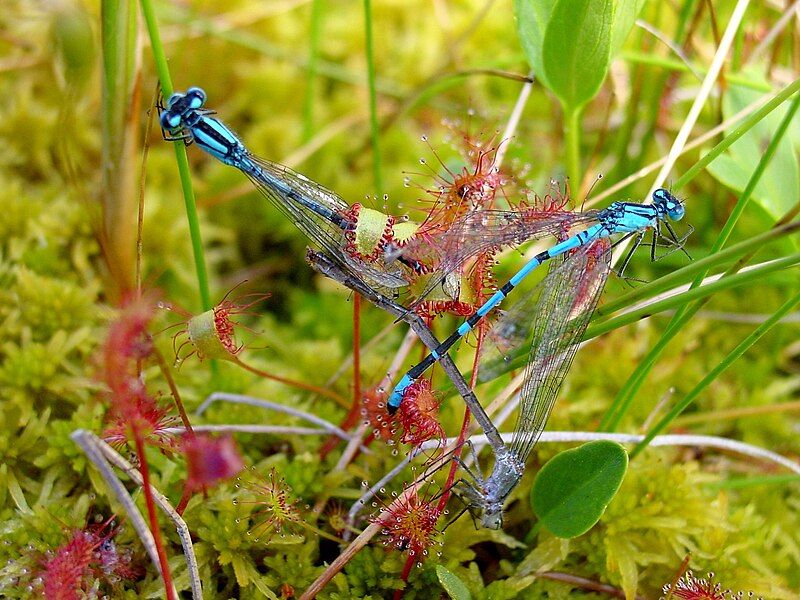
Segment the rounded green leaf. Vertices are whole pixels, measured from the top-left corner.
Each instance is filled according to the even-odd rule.
[[[544,42],[545,32],[557,0],[515,0],[514,4],[519,38],[524,51],[535,76],[547,88],[551,87],[547,81],[542,60],[542,49]]]
[[[542,52],[543,73],[550,88],[559,98],[566,109],[577,110],[595,96],[606,76],[610,62],[614,15],[614,0],[557,0],[546,28]]]
[[[613,26],[610,55],[613,58],[620,49],[630,33],[636,19],[645,3],[645,0],[617,0],[615,5]]]
[[[584,534],[596,523],[619,488],[627,468],[628,458],[625,449],[615,442],[599,440],[587,443],[577,448],[560,453],[545,465],[538,474],[531,492],[531,504],[534,512],[545,527],[558,537],[571,538]]]
[[[436,570],[437,576],[442,586],[449,596],[454,600],[471,600],[471,595],[468,589],[461,579],[441,565],[437,565]]]
[[[707,166],[708,170],[715,179],[736,192],[742,192],[752,176],[755,166],[772,140],[788,109],[788,103],[767,116],[730,146],[728,150]],[[777,220],[789,211],[796,201],[796,191],[800,186],[800,172],[792,138],[792,130],[797,131],[796,118],[795,123],[779,143],[776,151],[753,192],[752,199],[772,218]],[[738,86],[732,86],[724,97],[722,105],[724,118],[729,118],[760,98],[760,93]],[[728,132],[734,130],[732,125]]]

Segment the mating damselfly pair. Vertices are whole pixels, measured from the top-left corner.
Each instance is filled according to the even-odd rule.
[[[415,301],[419,302],[480,252],[554,235],[563,240],[537,255],[475,311],[462,325],[403,376],[389,397],[386,408],[393,413],[401,406],[406,390],[501,303],[538,265],[552,263],[535,302],[526,297],[506,314],[494,328],[507,347],[529,341],[530,349],[519,401],[519,412],[511,445],[505,445],[474,394],[465,398],[492,442],[496,465],[489,477],[472,472],[473,482],[462,482],[463,496],[485,527],[501,527],[503,503],[522,477],[526,460],[540,436],[611,269],[609,255],[612,235],[635,240],[620,269],[624,272],[633,251],[643,242],[646,233],[652,230],[651,259],[660,239],[681,250],[685,238],[678,238],[669,223],[684,217],[684,204],[664,188],[654,191],[652,205],[618,201],[603,210],[582,211],[550,210],[532,215],[530,210],[472,210],[456,220],[445,230],[391,217],[359,205],[349,205],[335,193],[282,165],[255,156],[232,130],[205,108],[206,93],[199,88],[189,88],[186,93],[174,93],[161,108],[161,123],[165,139],[194,144],[217,159],[242,171],[263,195],[282,212],[331,260],[348,276],[372,288],[393,292],[423,277],[429,278]],[[564,233],[577,228],[583,229],[569,237]]]

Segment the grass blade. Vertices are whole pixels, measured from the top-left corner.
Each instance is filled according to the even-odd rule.
[[[652,439],[662,431],[696,399],[702,391],[712,383],[717,377],[740,357],[800,302],[800,290],[788,300],[767,320],[744,339],[705,377],[648,432],[645,437],[633,450],[630,455],[631,459],[643,451]]]

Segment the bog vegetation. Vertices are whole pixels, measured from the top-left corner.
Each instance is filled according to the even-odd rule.
[[[800,381],[798,242],[800,61],[796,3],[591,0],[284,2],[10,0],[0,16],[0,595],[9,598],[430,598],[729,598],[739,590],[767,598],[800,598],[798,392]],[[658,187],[682,203],[686,215],[651,248],[651,228],[627,263],[636,236],[612,248],[597,240],[538,269],[513,292],[527,311],[502,304],[473,328],[444,361],[412,380],[393,416],[386,401],[403,374],[456,328],[534,255],[583,229],[614,201],[649,202]],[[474,504],[499,453],[464,409],[471,388],[501,434],[514,430],[517,401],[540,397],[554,377],[552,414],[493,521]],[[198,122],[245,146],[251,157],[225,163],[201,137]],[[286,182],[332,211],[295,209]],[[533,326],[533,343],[511,343]]]

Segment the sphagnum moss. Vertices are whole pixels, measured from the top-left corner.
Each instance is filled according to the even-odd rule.
[[[96,354],[112,314],[101,247],[93,235],[101,170],[99,69],[81,61],[94,53],[64,43],[50,44],[57,16],[28,0],[19,0],[1,14],[3,73],[0,93],[0,469],[0,596],[27,598],[49,552],[64,546],[92,518],[108,519],[115,507],[68,436],[72,428],[102,429]],[[297,149],[314,151],[311,161],[291,163],[354,202],[373,194],[365,112],[363,37],[352,29],[362,18],[362,5],[355,3],[325,14],[314,96],[316,130],[307,149],[301,145],[298,101],[305,89],[304,54],[308,47],[308,12],[305,8],[219,29],[224,10],[213,3],[159,14],[177,86],[201,84],[223,100],[219,105],[238,132],[263,155],[281,160]],[[712,491],[705,485],[735,472],[760,473],[763,467],[729,457],[654,449],[639,458],[599,526],[573,542],[552,569],[623,587],[656,596],[691,549],[695,574],[713,571],[726,588],[750,590],[770,598],[794,598],[800,583],[793,531],[798,527],[797,486]],[[386,32],[375,41],[377,109],[386,126],[381,133],[382,173],[391,208],[401,202],[413,217],[418,193],[402,186],[403,172],[417,168],[421,133],[435,140],[444,111],[489,130],[505,120],[520,84],[486,76],[453,78],[437,88],[419,87],[436,74],[487,65],[525,73],[507,9],[480,13],[478,3],[452,5],[432,16],[430,3],[414,0],[409,3],[373,3],[375,26]],[[327,282],[315,282],[303,264],[303,242],[282,217],[246,192],[231,193],[239,181],[223,168],[192,157],[192,178],[201,198],[222,201],[201,214],[210,271],[222,291],[245,277],[258,277],[259,288],[274,295],[273,313],[254,320],[255,347],[244,350],[259,367],[322,385],[351,351],[348,295]],[[209,597],[250,597],[263,592],[298,596],[337,554],[339,548],[306,533],[304,543],[290,547],[254,545],[235,521],[234,484],[224,484],[190,500],[185,512]],[[659,158],[687,109],[682,94],[696,84],[688,77],[656,66],[617,61],[614,84],[585,113],[584,168],[614,163],[638,166]],[[161,287],[165,299],[195,308],[194,279],[171,152],[154,133],[145,186],[145,285]],[[534,548],[521,546],[528,529],[486,535],[464,518],[445,532],[443,563],[466,583],[476,598],[579,594],[564,584],[515,572]],[[304,507],[325,494],[348,507],[363,480],[375,481],[395,463],[391,452],[375,442],[327,490],[323,482],[338,460],[338,451],[319,460],[320,439],[240,436],[245,460],[267,473],[274,464]],[[570,377],[554,422],[591,430],[633,366],[658,336],[664,321],[657,318],[596,342]],[[796,336],[797,324],[784,324],[697,401],[700,412],[791,401],[794,361],[789,347]],[[707,320],[669,348],[625,422],[638,428],[671,384],[685,393],[733,345],[730,338],[742,329]],[[223,365],[215,388],[204,364],[187,362],[174,374],[190,408],[215,389],[265,396],[337,421],[345,412],[340,406]],[[530,164],[530,187],[541,191],[562,163],[562,141],[550,100],[536,84],[517,136],[509,144],[510,160]],[[392,597],[406,556],[388,552],[376,542],[356,556],[320,597]],[[674,175],[684,185],[696,226],[691,254],[701,258],[732,201],[733,194],[693,168],[695,154],[680,159]],[[791,456],[800,450],[790,432],[795,417],[789,413],[690,426],[752,441]],[[781,273],[761,285],[723,296],[719,309],[765,313],[777,306],[791,284]],[[156,484],[173,499],[179,499],[186,473],[182,461],[150,451]],[[401,336],[394,332],[361,355],[363,380],[381,378]],[[684,5],[649,4],[639,17],[676,36]],[[407,597],[427,597],[439,585],[432,555],[407,583]],[[692,48],[714,46],[710,21],[702,11],[686,47],[692,61],[706,60]],[[262,422],[263,414],[246,407],[217,407],[208,414],[217,422]],[[753,13],[743,27],[744,36],[757,42],[779,15]],[[791,72],[790,47],[779,34],[772,56],[776,73]],[[457,428],[460,407],[454,398],[443,398],[441,414],[448,433]],[[531,525],[533,517],[522,493],[509,509],[512,523]],[[365,309],[362,324],[365,340],[392,321]],[[126,598],[158,589],[152,565],[142,580],[127,587]],[[151,366],[144,373],[151,392],[165,397],[168,385]],[[141,565],[141,546],[124,524],[115,542],[133,550]],[[148,99],[154,82],[144,50],[141,94]],[[659,52],[640,31],[625,46]],[[762,216],[747,213],[747,231],[762,231]],[[628,120],[625,130],[603,129],[601,116],[609,112],[611,124]],[[78,26],[89,22],[97,33],[97,11],[77,15]],[[185,33],[195,24],[215,29],[201,38]],[[443,160],[458,170],[457,150],[443,149]],[[747,63],[747,43],[730,66]],[[712,110],[702,116],[704,128],[717,124]],[[659,263],[646,277],[656,277],[672,264]],[[255,0],[244,0],[241,13],[259,9]],[[179,550],[175,539],[167,532],[171,556]],[[156,336],[155,342],[167,352],[170,339]],[[717,13],[724,19],[733,4],[724,2]],[[415,106],[401,102],[421,90]],[[145,114],[131,116],[140,127]],[[629,194],[644,194],[644,183]]]

